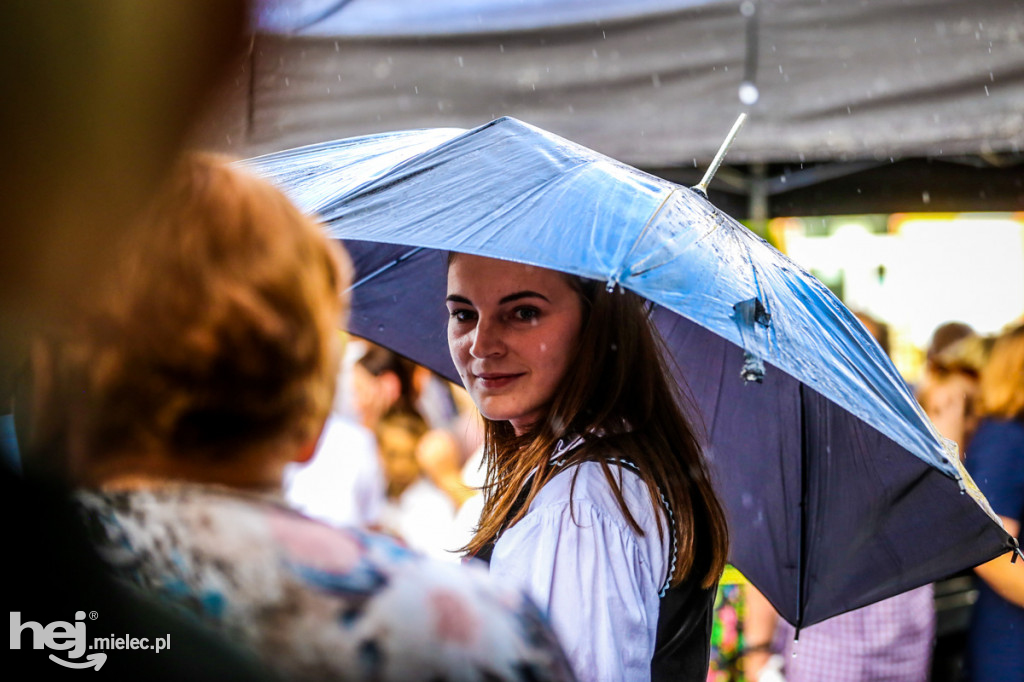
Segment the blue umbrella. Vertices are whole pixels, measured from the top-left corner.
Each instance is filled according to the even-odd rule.
[[[503,118],[471,130],[435,129],[382,134],[304,147],[249,160],[245,165],[275,182],[306,211],[320,215],[330,235],[343,241],[356,266],[349,331],[392,349],[458,382],[446,345],[445,273],[447,252],[456,251],[521,262],[596,279],[637,292],[653,303],[655,318],[700,413],[709,443],[707,454],[727,509],[733,540],[730,560],[761,590],[788,621],[802,627],[943,577],[1016,547],[962,467],[953,446],[939,436],[886,356],[851,313],[817,280],[694,191],[647,174],[515,119]]]

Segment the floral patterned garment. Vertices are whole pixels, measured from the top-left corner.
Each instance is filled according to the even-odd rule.
[[[520,593],[498,587],[481,568],[427,560],[383,537],[355,530],[338,530],[299,514],[275,498],[210,486],[183,484],[144,490],[106,492],[84,491],[77,494],[100,554],[117,574],[190,610],[250,648],[288,679],[407,680],[571,680],[573,673],[540,611]]]

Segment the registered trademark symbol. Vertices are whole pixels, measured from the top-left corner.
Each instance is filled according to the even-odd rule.
[[[97,611],[90,611],[89,615],[89,619],[92,620],[97,620],[99,616]]]

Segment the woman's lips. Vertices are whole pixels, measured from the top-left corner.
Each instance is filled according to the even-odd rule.
[[[484,388],[493,390],[503,388],[511,384],[517,379],[525,375],[523,373],[483,373],[474,375],[479,385]]]

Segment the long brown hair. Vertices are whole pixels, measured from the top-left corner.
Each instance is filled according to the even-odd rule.
[[[627,521],[638,534],[643,532],[630,512],[607,459],[618,456],[634,462],[654,501],[662,491],[672,512],[677,556],[671,582],[676,585],[694,570],[700,571],[702,586],[710,587],[723,571],[729,545],[725,513],[716,497],[698,438],[682,407],[685,397],[669,371],[662,343],[642,298],[626,290],[608,291],[601,282],[565,275],[583,301],[583,321],[575,359],[553,396],[546,418],[533,425],[527,433],[517,437],[508,421],[485,420],[484,451],[488,469],[484,506],[478,530],[464,550],[473,554],[498,537],[504,526],[518,523],[541,488],[560,470],[549,459],[559,439],[572,434],[584,435],[584,444],[570,452],[564,466],[586,461],[599,462]],[[506,522],[532,473],[527,496],[520,509]],[[588,439],[586,434],[602,434]]]

